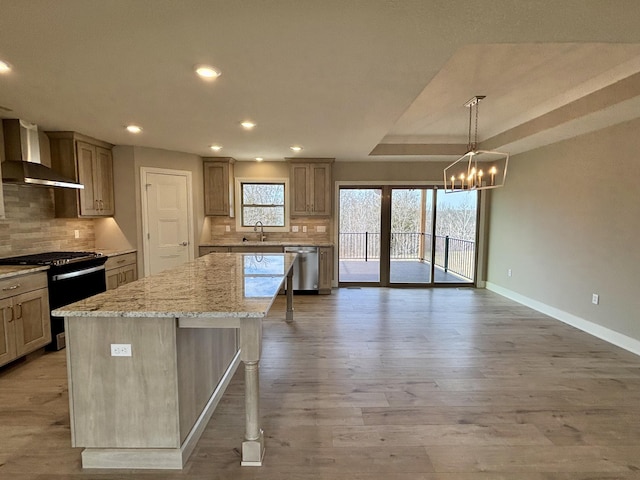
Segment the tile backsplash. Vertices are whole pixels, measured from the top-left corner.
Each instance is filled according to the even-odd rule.
[[[94,221],[90,219],[62,219],[54,217],[54,202],[52,189],[32,186],[20,186],[8,184],[3,184],[6,219],[0,219],[0,257],[10,256],[57,250],[94,250],[95,244]],[[79,238],[75,239],[74,230],[79,230]]]
[[[326,243],[332,241],[332,222],[331,218],[323,217],[297,217],[290,220],[290,226],[298,226],[299,232],[265,232],[268,241],[293,241]],[[211,235],[209,241],[214,244],[223,242],[234,241],[242,241],[243,237],[253,241],[257,238],[255,232],[236,232],[236,219],[228,217],[208,217]],[[321,231],[324,227],[325,232],[318,232],[319,226]],[[303,227],[307,227],[307,232],[303,232]],[[225,230],[229,227],[229,233]]]

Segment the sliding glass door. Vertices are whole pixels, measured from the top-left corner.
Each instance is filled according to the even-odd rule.
[[[432,255],[431,240],[433,209],[433,190],[429,189],[407,188],[391,188],[391,212],[389,256],[389,283],[394,284],[431,284],[431,259]]]
[[[338,248],[339,258],[339,282],[362,284],[380,284],[380,256],[382,188],[353,188],[341,188],[339,192],[339,244]]]
[[[441,189],[424,187],[384,185],[380,187],[339,187],[339,233],[338,244],[339,264],[338,279],[340,285],[347,286],[351,284],[375,286],[431,286],[441,284],[471,284],[475,282],[477,211],[477,191],[447,194]]]

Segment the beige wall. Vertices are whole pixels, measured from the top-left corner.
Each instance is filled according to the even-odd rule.
[[[510,160],[509,173],[505,187],[495,191],[491,201],[488,258],[488,283],[496,286],[640,341],[640,302],[638,298],[640,259],[640,163],[637,156],[640,151],[640,119],[626,123],[515,156]],[[600,305],[591,304],[592,293],[600,294]],[[508,277],[507,270],[512,268],[512,277]]]
[[[333,164],[333,177],[334,181],[368,181],[375,182],[379,181],[396,182],[443,182],[443,169],[452,162],[420,161],[409,162],[399,161],[387,162],[373,161],[368,162],[337,162]]]
[[[138,273],[142,277],[144,270],[144,261],[142,235],[141,202],[140,171],[141,167],[151,167],[175,170],[190,171],[192,176],[193,234],[194,242],[193,249],[194,257],[197,256],[198,243],[202,235],[204,223],[203,186],[203,170],[201,157],[191,154],[144,147],[116,146],[113,151],[114,163],[114,177],[116,196],[116,213],[114,217],[117,229],[105,222],[101,223],[96,234],[96,243],[102,246],[113,248],[114,242],[127,242],[134,248],[138,248]]]

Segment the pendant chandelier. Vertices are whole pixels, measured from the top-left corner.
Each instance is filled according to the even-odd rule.
[[[475,96],[464,105],[469,109],[469,131],[467,152],[461,157],[444,169],[444,179],[445,193],[451,193],[464,191],[493,189],[503,186],[506,178],[509,153],[477,149],[478,125],[478,105],[485,96]],[[475,128],[474,138],[472,142],[472,122]],[[475,112],[475,121],[472,120]]]

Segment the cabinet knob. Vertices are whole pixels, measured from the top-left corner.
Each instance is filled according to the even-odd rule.
[[[188,246],[188,242],[185,241],[185,242],[180,243],[179,246]]]

